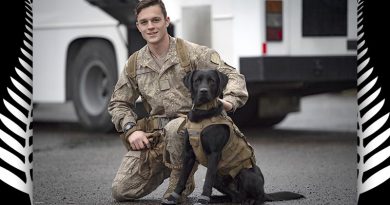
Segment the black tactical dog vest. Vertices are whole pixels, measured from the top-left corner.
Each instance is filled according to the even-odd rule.
[[[203,149],[200,138],[200,134],[203,129],[211,125],[224,124],[229,127],[230,134],[229,139],[222,151],[221,159],[218,165],[218,173],[221,175],[229,175],[234,178],[238,174],[241,169],[246,168],[252,168],[255,163],[255,158],[253,149],[247,141],[245,137],[228,116],[221,115],[206,119],[199,122],[192,122],[188,120],[186,125],[189,135],[189,140],[192,147],[196,156],[198,162],[203,165],[207,167],[207,158]]]

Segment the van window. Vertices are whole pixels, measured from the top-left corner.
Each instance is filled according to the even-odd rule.
[[[302,36],[347,36],[347,0],[302,0]]]

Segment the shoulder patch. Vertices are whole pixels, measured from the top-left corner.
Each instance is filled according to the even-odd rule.
[[[219,65],[220,63],[220,58],[218,54],[216,53],[212,53],[210,59],[212,63]]]

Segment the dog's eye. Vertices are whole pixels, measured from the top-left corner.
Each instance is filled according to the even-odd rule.
[[[202,81],[198,78],[194,80],[194,83],[200,83]]]

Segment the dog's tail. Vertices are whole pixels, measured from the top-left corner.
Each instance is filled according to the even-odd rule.
[[[269,193],[265,194],[265,201],[277,201],[292,200],[296,199],[305,198],[305,196],[300,194],[291,192],[283,191],[284,192],[279,192]]]

